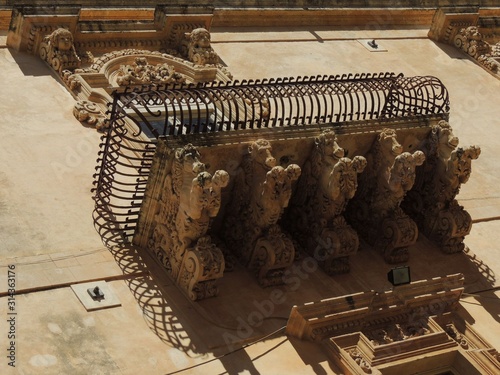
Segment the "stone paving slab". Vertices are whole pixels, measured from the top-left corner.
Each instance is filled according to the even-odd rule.
[[[52,254],[12,258],[2,258],[0,266],[0,295],[4,295],[7,291],[7,265],[14,265],[16,274],[16,287],[18,294],[24,291],[48,289],[77,282],[113,278],[122,276],[123,273],[108,249],[102,248],[89,251],[69,252],[61,252]]]

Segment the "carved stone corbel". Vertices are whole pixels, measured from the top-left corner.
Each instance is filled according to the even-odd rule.
[[[80,67],[81,63],[81,60],[77,54],[74,45],[73,35],[69,30],[62,28],[58,28],[49,35],[44,38],[40,46],[40,57],[45,61],[57,72],[61,75],[64,70],[73,70]]]
[[[344,151],[337,143],[335,132],[327,130],[317,137],[311,155],[304,165],[302,174],[291,202],[286,220],[287,226],[303,249],[316,259],[325,272],[331,275],[349,271],[349,256],[357,252],[359,244],[358,235],[349,225],[343,217],[343,213],[348,202],[355,194],[357,187],[357,175],[363,171],[366,165],[366,159],[361,156],[355,156],[352,160],[344,156]]]
[[[348,209],[348,214],[352,224],[365,239],[369,243],[382,253],[386,261],[390,263],[406,262],[409,258],[408,247],[416,242],[418,235],[418,229],[416,223],[399,207],[406,193],[413,187],[415,179],[415,167],[420,165],[426,160],[423,152],[417,151],[412,154],[408,152],[402,152],[402,147],[396,139],[396,131],[389,129],[384,129],[378,136],[367,157],[368,161],[367,173],[362,175],[359,188]]]
[[[471,231],[472,219],[466,210],[459,204],[455,198],[459,191],[462,184],[468,181],[471,171],[471,162],[479,157],[481,151],[479,147],[473,146],[464,148],[458,147],[459,139],[453,135],[452,130],[448,123],[443,120],[433,127],[428,137],[420,147],[426,153],[426,163],[418,171],[418,176],[414,187],[403,204],[404,209],[416,220],[421,231],[440,246],[443,252],[448,253],[461,252],[465,247],[463,242],[464,238]]]
[[[469,26],[469,27],[461,29],[454,39],[454,45],[469,55],[490,71],[497,73],[500,63],[497,59],[499,58],[495,50],[490,44],[483,40],[483,36],[479,31],[478,26]]]
[[[96,128],[98,131],[104,130],[107,126],[106,117],[101,111],[97,104],[91,101],[85,100],[81,100],[76,103],[73,109],[73,115],[81,122],[89,125]]]
[[[205,164],[199,162],[200,155],[195,147],[189,144],[184,147],[178,149],[170,154],[171,161],[170,170],[166,178],[163,193],[157,207],[155,219],[155,227],[149,242],[149,247],[152,248],[179,286],[194,300],[215,296],[219,292],[214,282],[223,275],[224,267],[224,258],[221,251],[211,240],[207,234],[211,221],[219,212],[221,201],[221,190],[229,183],[229,175],[224,170],[217,170],[213,175],[207,172]]]
[[[256,273],[259,283],[263,286],[275,285],[283,283],[282,277],[285,269],[291,265],[294,259],[295,251],[292,241],[281,229],[277,224],[290,199],[292,190],[292,183],[300,177],[301,170],[298,165],[292,164],[284,168],[276,165],[276,160],[273,156],[270,143],[265,140],[257,140],[249,145],[249,152],[244,158],[235,182],[232,194],[232,200],[227,210],[224,227],[224,237],[227,245],[237,256],[245,266]]]
[[[201,65],[218,64],[218,56],[211,46],[210,32],[204,28],[197,28],[185,34],[185,40],[180,52],[187,56],[188,60],[197,65]]]

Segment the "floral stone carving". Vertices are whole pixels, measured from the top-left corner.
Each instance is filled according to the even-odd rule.
[[[206,171],[206,165],[199,161],[200,156],[196,148],[190,144],[171,152],[170,170],[165,179],[165,184],[157,210],[155,220],[156,225],[149,243],[180,287],[185,290],[191,299],[195,300],[217,295],[218,290],[215,284],[216,279],[222,277],[224,269],[224,259],[221,251],[212,241],[207,233],[211,221],[219,212],[221,201],[221,190],[229,183],[229,175],[224,170],[218,170],[212,175]]]
[[[396,131],[389,129],[384,129],[377,137],[367,157],[368,164],[367,171],[360,177],[360,186],[354,198],[348,208],[348,215],[351,222],[358,232],[369,243],[382,253],[386,261],[390,263],[404,262],[408,260],[408,247],[416,242],[418,235],[418,228],[414,221],[400,209],[400,204],[406,194],[413,186],[415,179],[415,167],[421,165],[425,159],[423,151],[417,151],[412,154],[408,152],[402,152],[402,147],[396,139]]]
[[[106,129],[107,125],[105,116],[94,102],[86,100],[81,100],[76,103],[73,109],[73,114],[80,122],[85,123],[96,128],[97,130],[101,130]]]
[[[227,210],[224,227],[224,237],[228,248],[234,252],[244,265],[256,273],[259,283],[264,286],[275,285],[283,283],[282,277],[286,268],[291,265],[294,259],[295,252],[292,240],[283,232],[277,223],[290,199],[292,191],[292,183],[300,177],[301,170],[298,165],[292,164],[285,168],[276,165],[276,160],[272,154],[272,149],[269,142],[261,139],[250,144],[248,154],[244,156],[239,172],[236,177],[232,195],[232,200]]]
[[[479,31],[478,26],[470,26],[466,28],[462,28],[459,33],[455,36],[454,43],[456,47],[461,49],[466,53],[475,59],[481,64],[491,71],[496,73],[500,65],[500,55],[497,50],[497,46],[492,47],[491,45],[483,40],[483,36]]]
[[[60,74],[65,70],[73,70],[80,67],[81,61],[75,50],[73,36],[70,31],[63,28],[58,28],[49,35],[44,38],[40,46],[40,57],[45,61],[56,71]]]
[[[349,256],[357,252],[359,244],[358,235],[347,223],[343,215],[346,205],[354,195],[358,186],[357,179],[357,174],[362,172],[366,165],[366,159],[360,155],[351,159],[344,157],[344,151],[337,143],[335,133],[328,129],[315,139],[314,147],[308,160],[305,164],[286,218],[287,225],[300,245],[317,260],[323,269],[329,274],[349,272]]]
[[[174,67],[167,64],[168,63],[153,65],[149,64],[146,57],[136,57],[133,65],[122,65],[117,73],[117,81],[118,85],[123,86],[147,84],[159,84],[182,83],[186,80],[185,76],[175,71]]]
[[[471,231],[472,219],[466,210],[459,204],[455,198],[459,191],[462,184],[468,181],[471,173],[471,161],[478,158],[481,151],[479,147],[473,146],[464,148],[458,147],[459,139],[453,135],[451,127],[446,121],[442,120],[437,125],[433,126],[431,131],[420,147],[426,155],[426,163],[417,170],[418,175],[413,189],[403,203],[404,208],[416,221],[421,231],[438,244],[444,253],[452,253],[461,252],[465,247],[463,242],[464,238]]]
[[[197,65],[218,64],[218,56],[211,46],[210,34],[209,31],[203,28],[196,28],[190,32],[185,34],[186,40],[183,47],[184,53],[188,58],[192,62]]]

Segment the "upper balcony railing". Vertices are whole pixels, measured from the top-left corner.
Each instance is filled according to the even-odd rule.
[[[442,114],[447,115],[449,111],[449,96],[446,88],[439,79],[431,76],[406,77],[392,73],[380,73],[378,74],[351,74],[347,75],[267,79],[263,80],[164,87],[152,86],[130,89],[113,93],[114,101],[111,113],[111,122],[126,119],[137,126],[138,132],[144,132],[151,138],[184,134],[229,131],[241,129],[292,126],[304,126],[324,123],[335,124],[353,121],[398,118]]]

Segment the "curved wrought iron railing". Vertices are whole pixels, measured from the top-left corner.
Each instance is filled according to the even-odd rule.
[[[348,121],[425,115],[448,112],[449,103],[447,90],[437,78],[428,76],[418,77],[406,77],[392,73],[380,73],[376,74],[366,74],[269,79],[250,81],[219,83],[174,87],[146,87],[114,93],[117,100],[116,114],[134,123],[140,131],[144,131],[156,138],[160,136],[172,136],[191,133],[227,131],[252,128],[287,126],[300,126],[321,123],[329,123],[333,124]]]
[[[250,81],[164,87],[153,87],[129,88],[113,93],[113,102],[109,104],[109,131],[103,136],[95,176],[95,223],[104,223],[98,230],[106,230],[107,225],[121,228],[125,236],[131,235],[135,229],[157,141],[160,136],[174,137],[182,134],[233,131],[241,129],[298,126],[327,123],[333,126],[351,121],[391,119],[433,115],[447,115],[449,111],[449,97],[445,86],[437,78],[429,76],[406,77],[392,73],[366,74],[269,79]]]

